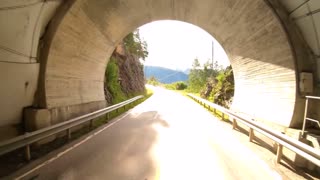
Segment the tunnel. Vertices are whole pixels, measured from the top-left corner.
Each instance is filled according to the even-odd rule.
[[[287,127],[301,127],[303,118],[304,104],[304,93],[299,90],[300,72],[315,72],[315,63],[301,34],[281,3],[275,0],[134,0],[69,0],[59,4],[55,11],[45,24],[36,52],[38,57],[39,75],[30,108],[24,111],[24,119],[38,127],[47,126],[105,107],[106,103],[103,88],[105,71],[108,60],[116,46],[126,35],[142,25],[159,20],[176,20],[186,22],[202,28],[215,38],[225,50],[229,58],[234,72],[235,82],[235,92],[234,99],[231,109],[238,113],[249,116],[254,119],[272,123]]]

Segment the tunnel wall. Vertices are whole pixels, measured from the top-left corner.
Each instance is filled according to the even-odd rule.
[[[42,1],[28,0],[4,0],[0,2],[0,83],[0,140],[10,138],[19,135],[19,129],[23,116],[23,108],[34,105],[34,97],[37,89],[40,65],[38,54],[39,40],[45,30],[45,28],[51,18],[54,14],[56,9],[60,4],[59,0],[46,2]]]
[[[215,37],[222,45],[227,53],[234,71],[236,90],[232,108],[240,113],[248,114],[257,119],[262,119],[288,127],[300,125],[302,114],[296,112],[303,103],[299,99],[297,87],[297,57],[285,27],[278,15],[266,1],[248,0],[235,1],[231,0],[197,0],[174,0],[152,1],[142,0],[136,1],[79,0],[69,4],[67,10],[63,14],[55,17],[56,22],[51,28],[51,33],[47,33],[51,40],[45,47],[47,52],[43,58],[46,63],[43,73],[44,80],[41,84],[44,94],[38,101],[42,108],[56,108],[92,102],[98,102],[104,100],[103,85],[106,64],[116,44],[127,34],[143,24],[157,20],[171,19],[187,22],[199,26]],[[276,11],[282,11],[278,7]]]

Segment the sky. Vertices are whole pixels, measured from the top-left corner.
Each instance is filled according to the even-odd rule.
[[[225,67],[230,64],[227,56],[220,44],[209,34],[207,32],[200,28],[191,24],[178,21],[165,20],[163,21],[157,21],[141,26],[139,29],[141,39],[146,41],[148,45],[148,49],[149,55],[146,59],[144,63],[146,65],[155,66],[159,66],[168,68],[176,70],[184,70],[192,68],[192,63],[195,58],[198,58],[201,64],[202,64],[209,60],[211,61],[212,53],[212,42],[214,42],[214,60],[217,60],[219,65]]]

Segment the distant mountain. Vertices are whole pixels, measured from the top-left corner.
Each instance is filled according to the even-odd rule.
[[[183,72],[188,75],[189,75],[189,74],[191,70],[192,69],[185,69]]]
[[[162,67],[152,66],[145,66],[144,69],[144,73],[146,78],[148,79],[153,76],[160,82],[166,84],[168,84],[179,81],[184,81],[188,80],[188,76],[186,73],[179,71],[166,68]]]

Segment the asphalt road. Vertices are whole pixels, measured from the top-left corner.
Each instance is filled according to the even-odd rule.
[[[112,122],[102,131],[96,135],[84,140],[66,151],[61,152],[52,160],[28,175],[27,177],[37,177],[37,179],[64,179],[68,180],[88,179],[93,180],[97,179],[118,180],[190,180],[225,179],[260,179],[282,179],[279,175],[256,155],[236,138],[230,125],[217,120],[206,110],[191,100],[176,93],[165,90],[158,89],[151,98]]]

